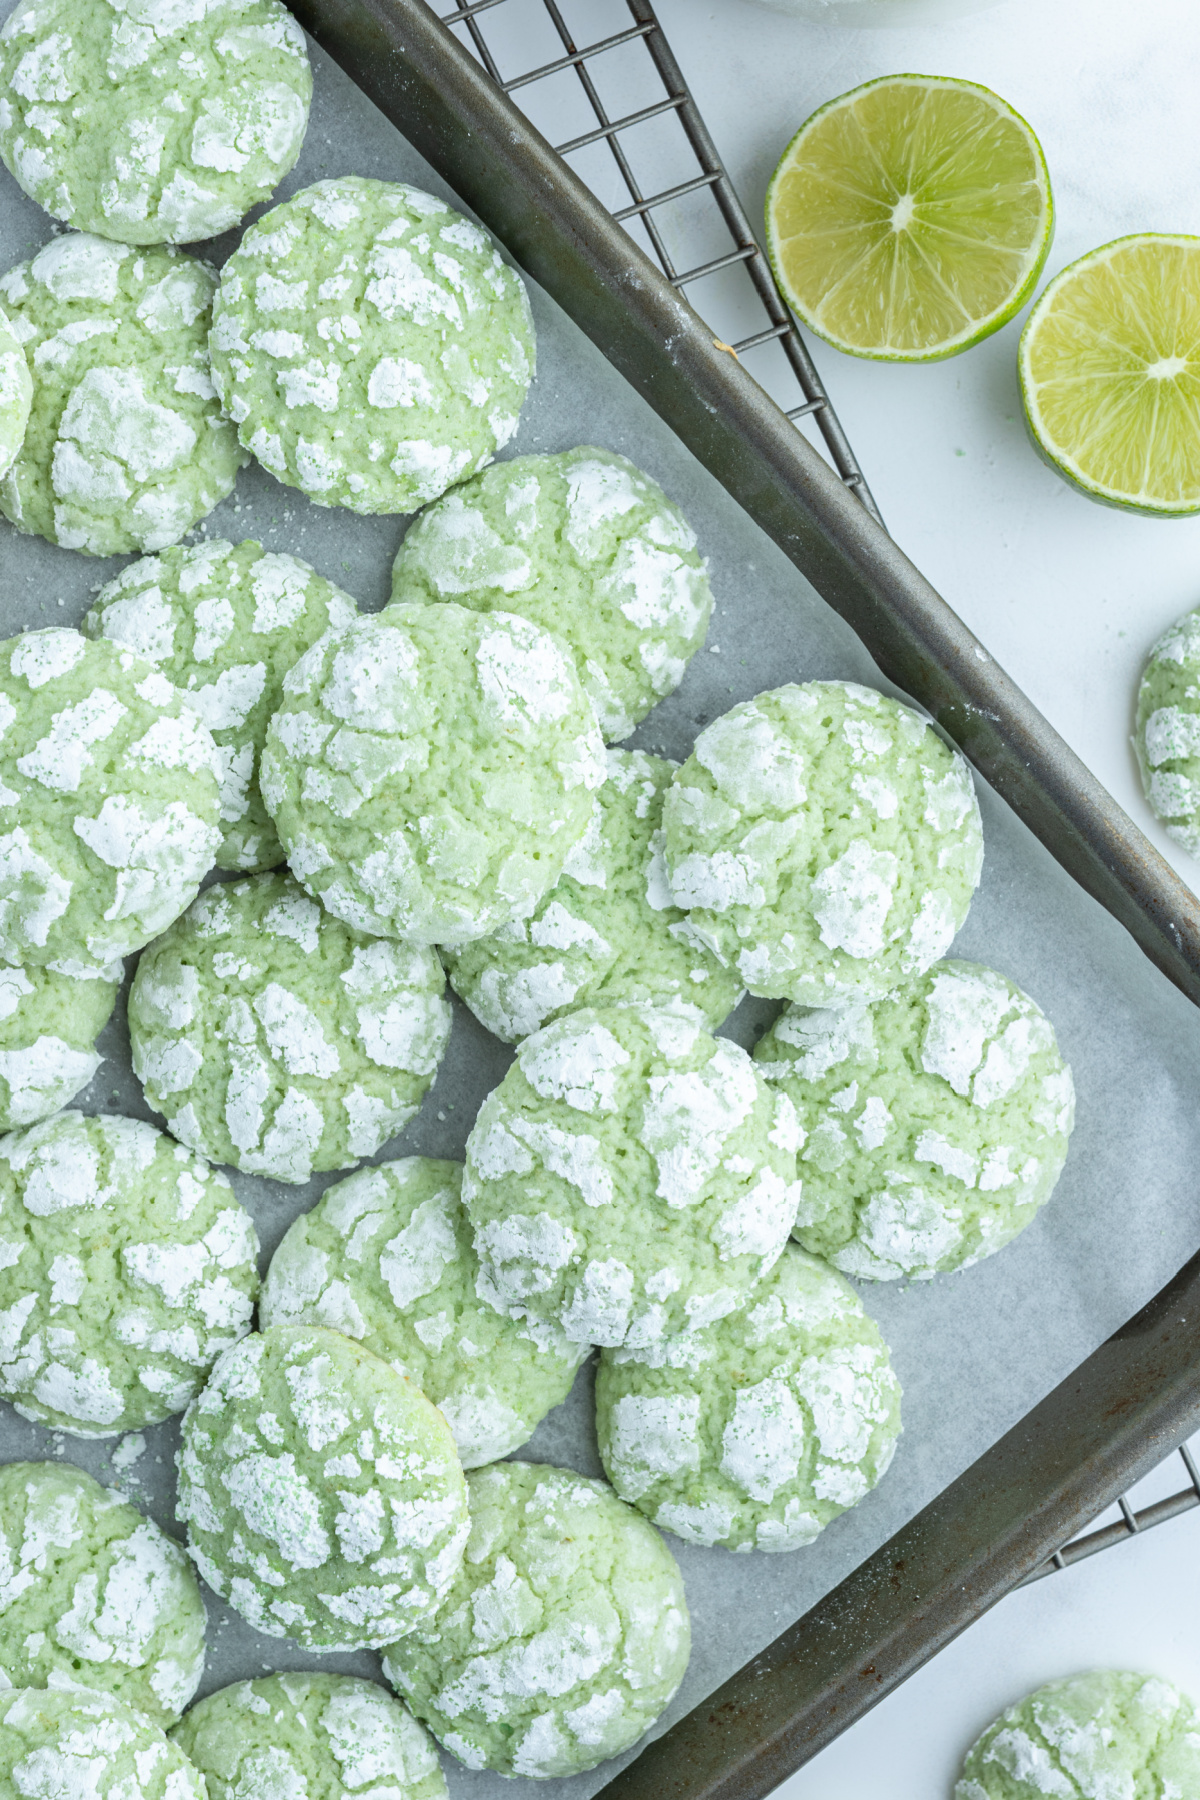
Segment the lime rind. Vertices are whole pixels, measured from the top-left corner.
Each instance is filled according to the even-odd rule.
[[[1053,239],[1054,205],[1046,162],[1038,139],[1026,120],[1002,98],[983,85],[955,78],[900,74],[874,79],[824,104],[804,124],[789,143],[769,183],[766,200],[767,251],[782,292],[799,319],[818,336],[845,353],[871,360],[913,363],[940,361],[961,353],[999,330],[1026,305],[1041,275]],[[867,95],[889,87],[923,87],[931,92],[984,98],[997,120],[1016,129],[1029,151],[1038,218],[1028,244],[1019,252],[991,243],[1007,257],[1017,256],[1018,267],[1001,300],[954,331],[924,345],[903,348],[892,342],[856,342],[831,327],[827,319],[797,291],[789,277],[775,218],[781,183],[796,171],[798,146],[840,110],[852,118],[854,106]],[[862,151],[870,158],[881,182],[890,179],[861,126],[857,127]],[[839,283],[863,277],[862,255],[847,255]],[[939,271],[935,287],[940,289],[945,304],[967,312]],[[878,210],[880,195],[863,192],[858,197]],[[922,202],[927,214],[931,206],[962,205],[962,194],[957,201]],[[956,144],[941,166],[961,155],[964,145]],[[960,243],[968,241],[965,233],[957,232]],[[927,229],[937,222],[924,219]]]
[[[1196,350],[1191,411],[1195,420],[1194,441],[1200,446],[1200,235],[1179,233],[1133,233],[1104,244],[1068,265],[1044,289],[1024,326],[1018,351],[1018,370],[1024,420],[1029,438],[1042,461],[1072,487],[1095,502],[1122,511],[1163,519],[1192,517],[1200,512],[1200,455],[1198,451],[1195,491],[1174,500],[1150,493],[1145,487],[1137,493],[1115,487],[1089,474],[1079,456],[1055,440],[1039,403],[1031,364],[1035,339],[1067,289],[1087,272],[1111,262],[1132,247],[1177,247],[1196,257],[1197,273],[1195,308]],[[1097,333],[1090,348],[1100,341]]]

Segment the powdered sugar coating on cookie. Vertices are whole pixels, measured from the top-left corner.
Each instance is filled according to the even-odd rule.
[[[597,794],[595,815],[584,838],[570,853],[559,882],[528,918],[518,918],[491,936],[447,952],[446,961],[451,984],[485,1026],[504,1041],[515,1042],[580,1006],[632,1001],[683,1010],[714,1030],[742,998],[740,977],[723,966],[671,900],[663,866],[661,820],[663,796],[677,765],[641,752],[607,752],[607,778]]]
[[[174,1136],[215,1160],[288,1183],[305,1183],[314,1172],[347,1167],[377,1150],[413,1116],[436,1072],[452,1028],[444,975],[435,951],[425,946],[365,937],[326,912],[284,872],[213,886],[142,956],[130,995],[129,1016],[133,1063],[151,1105],[164,1116]]]
[[[586,1349],[546,1324],[534,1325],[498,1311],[477,1293],[478,1263],[461,1197],[461,1164],[413,1157],[358,1172],[328,1190],[314,1209],[294,1221],[276,1251],[264,1283],[260,1314],[263,1325],[303,1322],[328,1326],[363,1343],[411,1380],[438,1407],[449,1424],[464,1468],[500,1460],[525,1442],[548,1411],[566,1397]]]
[[[979,810],[967,764],[914,711],[873,690],[846,682],[815,682],[772,690],[736,707],[702,731],[664,803],[665,860],[672,895],[707,942],[756,994],[827,1007],[849,993],[874,999],[943,956],[964,920],[980,874],[983,850]]]
[[[201,1574],[255,1629],[317,1649],[377,1648],[415,1629],[438,1609],[459,1570],[468,1531],[465,1483],[447,1424],[415,1386],[366,1349],[340,1333],[322,1328],[278,1326],[244,1340],[218,1361],[207,1387],[185,1416],[179,1462],[178,1517],[187,1524],[190,1552]]]
[[[514,615],[481,615],[448,605],[389,607],[317,642],[284,677],[284,703],[270,722],[260,770],[261,790],[297,879],[332,912],[359,930],[431,943],[467,941],[532,911],[556,881],[593,815],[593,794],[605,778],[604,755],[595,717],[566,652],[545,631]]]
[[[184,1408],[200,1388],[217,1355],[248,1331],[258,1289],[256,1232],[224,1176],[147,1123],[119,1116],[86,1117],[70,1110],[0,1140],[0,1391],[23,1417],[84,1437],[108,1437],[161,1421]]]
[[[205,1609],[195,1574],[182,1547],[123,1498],[69,1463],[25,1462],[0,1466],[0,1662],[11,1687],[86,1687],[108,1691],[165,1729],[179,1718],[200,1682],[205,1660]]]
[[[534,332],[525,287],[484,232],[435,197],[407,185],[345,176],[306,188],[253,224],[224,269],[214,311],[211,343],[215,385],[244,445],[274,476],[323,505],[341,505],[362,513],[409,513],[484,466],[512,435],[534,371]]]
[[[23,445],[0,484],[0,510],[18,529],[94,556],[158,550],[176,542],[232,490],[238,469],[248,460],[217,400],[212,382],[207,337],[216,278],[210,267],[170,249],[139,250],[87,234],[73,233],[52,239],[31,259],[0,276],[0,298],[28,361],[35,387]]]
[[[469,1476],[471,1533],[462,1567],[438,1616],[386,1653],[384,1672],[447,1749],[470,1768],[541,1779],[578,1773],[632,1746],[662,1712],[682,1680],[690,1651],[690,1626],[682,1579],[674,1559],[655,1530],[600,1482],[540,1464],[501,1463]]]
[[[979,1738],[966,1757],[953,1800],[1118,1800],[1144,1794],[1159,1800],[1183,1800],[1200,1791],[1200,1719],[1192,1702],[1164,1679],[1106,1668],[1049,1683],[1007,1709]]]
[[[81,1687],[44,1689],[26,1688],[0,1692],[0,1766],[6,1771],[11,1792],[36,1800],[165,1800],[206,1800],[203,1778],[151,1720],[111,1695]]]
[[[632,1006],[580,1009],[524,1040],[504,1080],[485,1101],[467,1142],[463,1197],[472,1219],[484,1293],[496,1303],[559,1324],[568,1337],[593,1344],[648,1346],[711,1322],[742,1305],[779,1257],[797,1211],[795,1114],[786,1095],[771,1092],[741,1048],[707,1033],[695,1020],[659,1009]]]
[[[86,231],[129,244],[185,243],[212,237],[239,223],[251,206],[265,200],[296,160],[304,137],[312,83],[303,31],[278,0],[89,0],[22,0],[0,30],[0,156],[25,191],[55,217]]]
[[[373,1682],[344,1676],[288,1672],[227,1686],[198,1703],[171,1736],[205,1778],[211,1800],[379,1800],[445,1800],[446,1785],[434,1744],[405,1707]]]
[[[139,948],[166,926],[194,897],[219,842],[217,755],[210,732],[153,665],[120,646],[90,642],[76,631],[49,628],[0,643],[0,960],[17,965],[105,965]]]
[[[356,603],[307,564],[287,554],[265,552],[257,542],[207,538],[203,543],[171,549],[130,565],[101,590],[83,623],[86,633],[128,646],[157,665],[211,730],[220,758],[222,842],[215,859],[220,868],[241,872],[272,868],[285,857],[258,790],[258,764],[269,718],[281,703],[283,675],[324,631],[344,629],[358,615]]]
[[[1012,1241],[1048,1200],[1064,1165],[1074,1118],[1074,1085],[1049,1021],[1033,1001],[1005,976],[981,966],[947,959],[880,1001],[813,1010],[789,1007],[754,1049],[755,1063],[768,1080],[792,1099],[804,1138],[798,1158],[804,1187],[794,1234],[805,1247],[857,1279],[919,1279],[979,1261]]]
[[[1188,612],[1161,637],[1151,651],[1139,687],[1134,742],[1147,801],[1170,835],[1194,856],[1200,856],[1200,612]]]
[[[513,457],[455,488],[412,522],[393,565],[393,601],[454,601],[476,610],[516,612],[558,635],[571,650],[607,741],[622,741],[659,700],[676,688],[704,639],[713,603],[704,562],[697,552],[695,533],[658,484],[618,454],[586,446],[552,455]]]
[[[891,1464],[899,1431],[900,1390],[879,1332],[845,1279],[797,1247],[789,1245],[744,1309],[696,1332],[650,1349],[605,1350],[597,1376],[597,1426],[601,1459],[618,1493],[658,1525],[691,1542],[737,1550],[787,1551],[809,1544],[834,1517],[864,1498]]]
[[[122,971],[119,962],[109,968],[0,967],[0,1132],[32,1124],[67,1105],[89,1082],[104,1060],[94,1047],[94,1040],[111,1015]]]
[[[24,439],[32,399],[32,382],[25,355],[6,314],[0,309],[0,476],[4,475],[14,461]]]

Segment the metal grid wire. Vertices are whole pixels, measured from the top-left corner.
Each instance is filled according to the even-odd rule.
[[[704,317],[721,343],[736,353],[800,429],[815,427],[840,478],[877,519],[881,517],[840,422],[653,10],[650,0],[456,0],[455,10],[442,14],[500,87],[545,134],[606,207]],[[1026,1586],[1200,1505],[1200,1471],[1186,1444],[1178,1452],[1188,1485],[1137,1510],[1124,1495],[1112,1509],[1116,1517],[1075,1538],[1026,1578]],[[544,46],[544,60],[529,68],[530,44]],[[581,43],[572,24],[573,12],[587,38]],[[1157,1471],[1159,1486],[1173,1458]]]
[[[530,118],[706,320],[722,345],[742,359],[794,422],[815,424],[836,473],[877,519],[881,518],[851,446],[648,0],[522,0],[459,0],[442,22],[462,29],[462,38],[493,78]],[[546,59],[533,68],[515,66],[528,60],[530,42],[545,46]],[[579,44],[569,14],[580,10],[587,41]]]

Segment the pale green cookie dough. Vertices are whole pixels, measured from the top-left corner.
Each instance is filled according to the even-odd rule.
[[[70,1110],[0,1141],[0,1392],[27,1419],[83,1437],[107,1437],[152,1425],[183,1409],[200,1389],[217,1355],[248,1331],[258,1289],[256,1232],[225,1177],[147,1123],[117,1116],[86,1117]]]
[[[216,278],[211,268],[173,250],[137,248],[74,232],[51,240],[34,257],[0,277],[0,302],[7,306],[14,334],[23,345],[35,387],[23,446],[0,485],[0,511],[20,530],[96,556],[157,550],[176,542],[232,490],[238,470],[248,459],[216,400],[206,338]]]
[[[1195,856],[1200,856],[1200,613],[1200,609],[1184,615],[1160,638],[1151,651],[1138,691],[1135,745],[1146,797],[1155,816],[1162,821],[1169,835]]]
[[[5,474],[15,459],[24,439],[31,405],[32,383],[27,362],[20,343],[13,332],[7,315],[0,309],[0,477]]]
[[[68,0],[23,0],[0,28],[0,156],[25,191],[55,217],[103,237],[140,245],[207,239],[238,224],[250,207],[267,199],[299,156],[313,84],[302,30],[277,0]]]
[[[714,1030],[742,998],[741,978],[724,967],[692,929],[684,913],[672,903],[663,868],[661,820],[663,797],[677,765],[641,752],[607,752],[607,775],[586,835],[570,852],[560,880],[529,918],[518,918],[494,935],[446,952],[446,965],[452,986],[485,1026],[504,1041],[515,1042],[577,1007],[631,1000],[686,1011]]]
[[[0,1668],[13,1688],[82,1686],[109,1692],[165,1729],[180,1717],[200,1682],[205,1662],[205,1609],[195,1574],[183,1548],[123,1498],[69,1463],[29,1462],[0,1466]]]
[[[862,1499],[879,1481],[891,1463],[900,1429],[900,1391],[881,1335],[847,1282],[824,1263],[789,1245],[744,1310],[652,1350],[604,1350],[595,1386],[600,1457],[617,1492],[659,1526],[692,1543],[736,1550],[789,1551],[809,1544],[832,1519]]]
[[[658,484],[616,453],[584,447],[552,455],[530,455],[505,461],[458,487],[420,515],[410,526],[394,563],[392,601],[455,601],[479,611],[517,612],[557,635],[569,646],[607,741],[623,740],[656,703],[679,685],[691,658],[703,643],[713,605],[705,564],[697,552],[695,533]]]
[[[274,1254],[264,1285],[259,1315],[263,1326],[301,1322],[328,1326],[358,1340],[406,1376],[439,1408],[450,1426],[464,1468],[497,1461],[526,1442],[547,1412],[565,1399],[586,1349],[549,1326],[529,1324],[500,1313],[477,1296],[478,1263],[461,1197],[461,1164],[413,1157],[358,1172],[327,1191],[315,1208],[294,1221]]]
[[[794,1234],[804,1246],[856,1279],[928,1279],[937,1272],[973,1264],[1000,1249],[1026,1227],[1049,1198],[1065,1162],[1074,1116],[1074,1084],[1048,1020],[1033,1001],[1003,975],[979,965],[945,960],[883,1000],[814,1010],[788,1008],[754,1050],[757,1068],[793,1101],[804,1139],[798,1158],[803,1187]]]
[[[593,813],[593,793],[605,779],[604,753],[594,714],[564,649],[540,628],[512,615],[483,616],[449,604],[389,607],[317,642],[284,677],[284,704],[270,721],[260,769],[261,791],[297,878],[336,915],[362,931],[426,943],[459,942],[486,935],[517,916],[529,914],[557,880],[571,850],[584,836]]]
[[[179,1462],[178,1517],[187,1524],[190,1552],[203,1578],[257,1630],[317,1649],[376,1648],[414,1630],[436,1611],[459,1570],[468,1531],[465,1482],[446,1421],[414,1385],[362,1346],[331,1329],[281,1326],[247,1338],[220,1359],[206,1388],[185,1416]]]
[[[1200,1792],[1200,1720],[1191,1701],[1163,1679],[1128,1672],[1097,1670],[1047,1684],[1006,1710],[980,1737],[967,1755],[953,1800],[1135,1800],[1190,1800]]]
[[[463,1196],[472,1220],[481,1267],[480,1292],[493,1303],[560,1324],[567,1336],[587,1344],[647,1346],[701,1327],[742,1306],[779,1257],[795,1218],[800,1195],[795,1158],[798,1136],[794,1110],[786,1094],[771,1091],[744,1051],[678,1014],[642,1006],[575,1011],[525,1040],[501,1085],[485,1100],[467,1143]]]
[[[0,966],[0,1132],[34,1123],[67,1105],[88,1083],[104,1061],[93,1045],[112,1012],[122,971],[119,963],[106,970],[81,966],[77,972],[66,973],[50,968]]]
[[[320,908],[285,871],[212,886],[142,955],[128,1006],[133,1065],[151,1104],[178,1139],[212,1159],[285,1182],[304,1183],[316,1171],[344,1168],[377,1150],[416,1113],[450,1039],[451,1014],[437,953],[425,946],[365,937]]]
[[[83,1688],[0,1691],[0,1800],[164,1800],[206,1800],[203,1778],[151,1720],[111,1695]]]
[[[582,1772],[628,1748],[652,1725],[678,1689],[690,1655],[690,1625],[682,1577],[661,1536],[603,1483],[545,1465],[503,1462],[469,1477],[471,1532],[465,1560],[450,1593],[433,1621],[390,1649],[383,1662],[387,1677],[450,1752],[470,1768],[541,1779]]]
[[[692,923],[753,994],[827,1007],[850,993],[876,998],[942,956],[965,919],[981,871],[983,848],[979,810],[967,764],[911,709],[871,689],[847,682],[816,682],[773,689],[735,707],[704,730],[665,799],[664,819],[667,877],[676,903],[689,910]]]
[[[91,642],[74,630],[52,628],[0,642],[0,963],[59,967],[69,974],[76,965],[101,967],[140,948],[181,912],[194,897],[220,843],[217,756],[211,734],[162,674],[143,658],[119,646]]]
[[[345,176],[306,188],[251,226],[222,272],[211,337],[214,382],[244,445],[276,477],[323,505],[341,505],[365,514],[410,512],[484,466],[513,433],[535,368],[534,331],[525,287],[485,233],[435,197],[405,184]]]
[[[127,645],[156,664],[188,701],[214,735],[221,767],[221,820],[224,836],[215,861],[222,869],[245,872],[275,867],[285,856],[258,790],[258,764],[269,719],[281,703],[283,675],[326,629],[344,629],[357,615],[356,603],[307,564],[287,554],[267,553],[252,539],[236,544],[211,538],[192,546],[174,548],[129,566],[100,592],[83,625],[87,634]]]
[[[378,1800],[444,1800],[447,1785],[431,1738],[404,1707],[373,1682],[341,1676],[292,1672],[238,1683],[210,1695],[192,1709],[172,1737],[206,1780],[208,1800]]]

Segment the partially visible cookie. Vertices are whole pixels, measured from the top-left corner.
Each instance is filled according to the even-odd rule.
[[[426,946],[364,936],[325,911],[284,871],[213,886],[142,955],[129,997],[129,1020],[133,1065],[151,1104],[181,1141],[216,1161],[289,1183],[305,1183],[315,1171],[344,1168],[377,1150],[414,1115],[433,1078],[449,1039],[452,1012],[444,996],[445,978],[436,952]]]
[[[20,530],[96,556],[157,550],[176,542],[229,493],[247,457],[218,403],[211,378],[208,333],[216,278],[210,267],[170,249],[143,250],[79,232],[53,238],[36,255],[0,277],[0,298],[33,377],[33,397],[23,443],[0,486],[0,511]]]
[[[342,1676],[291,1672],[240,1682],[209,1695],[195,1706],[171,1735],[206,1781],[208,1800],[421,1800],[444,1800],[446,1785],[434,1745],[406,1708],[373,1682]]]
[[[547,1325],[533,1325],[500,1312],[477,1295],[478,1261],[460,1194],[463,1167],[456,1163],[413,1157],[357,1172],[326,1191],[316,1207],[293,1222],[276,1251],[264,1283],[260,1314],[263,1326],[300,1322],[325,1325],[358,1340],[409,1378],[440,1409],[449,1424],[464,1468],[499,1460],[526,1442],[547,1412],[565,1399],[586,1349]]]
[[[0,1391],[24,1418],[83,1437],[105,1437],[155,1424],[182,1410],[201,1387],[218,1354],[248,1331],[258,1288],[256,1230],[223,1176],[144,1121],[64,1111],[26,1130],[0,1138]]]
[[[67,1105],[89,1082],[104,1060],[94,1047],[96,1037],[112,1014],[122,970],[119,962],[104,970],[87,965],[25,968],[0,965],[0,1132],[32,1124]]]
[[[3,1608],[0,1612],[0,1666],[13,1687],[80,1686],[107,1691],[165,1729],[180,1717],[199,1684],[204,1669],[206,1613],[197,1580],[183,1548],[123,1498],[69,1463],[21,1462],[0,1466],[0,1570],[3,1574]]]
[[[272,868],[285,858],[258,789],[258,764],[269,719],[281,703],[283,676],[325,630],[345,628],[357,615],[357,603],[305,563],[290,555],[265,552],[254,539],[236,544],[209,537],[198,545],[172,548],[128,566],[99,592],[82,628],[90,635],[126,645],[157,665],[209,727],[217,745],[221,771],[221,822],[224,836],[216,857],[219,868],[241,872]]]
[[[1200,856],[1200,609],[1184,615],[1153,645],[1139,685],[1134,742],[1147,801],[1170,835],[1194,856]]]
[[[515,1042],[577,1007],[631,1001],[682,1010],[715,1031],[743,994],[740,977],[721,963],[671,900],[662,864],[662,799],[677,765],[641,752],[607,751],[607,777],[596,797],[596,812],[585,836],[570,852],[559,882],[528,917],[519,917],[493,935],[447,950],[445,960],[451,984],[485,1026],[504,1041]]]
[[[0,1692],[0,1766],[5,1772],[8,1794],[41,1800],[83,1800],[207,1800],[203,1778],[155,1723],[113,1696],[81,1687],[40,1689],[27,1688]]]
[[[203,5],[130,7],[119,0],[22,0],[0,29],[0,156],[26,192],[55,217],[78,228],[129,244],[180,243],[210,238],[238,224],[250,207],[266,199],[300,154],[313,84],[303,32],[279,0],[206,0]]]
[[[15,459],[24,439],[32,398],[32,383],[27,362],[21,344],[14,334],[6,314],[0,309],[0,476],[4,475]]]
[[[345,177],[316,183],[275,208],[249,228],[222,273],[211,335],[214,381],[244,445],[271,473],[316,501],[369,514],[410,512],[484,466],[512,435],[534,371],[534,332],[525,286],[483,231],[433,196],[402,183]]]
[[[676,688],[705,637],[713,602],[704,562],[697,552],[695,534],[677,506],[651,478],[614,452],[586,447],[556,453],[512,458],[461,484],[413,520],[393,566],[393,602],[452,601],[482,612],[516,612],[559,636],[571,650],[607,741],[622,741],[659,700]]]
[[[1047,1684],[1007,1709],[980,1737],[967,1755],[954,1800],[1117,1800],[1117,1796],[1146,1796],[1146,1800],[1187,1800],[1200,1792],[1200,1722],[1193,1703],[1165,1680],[1122,1671],[1098,1670]]]

